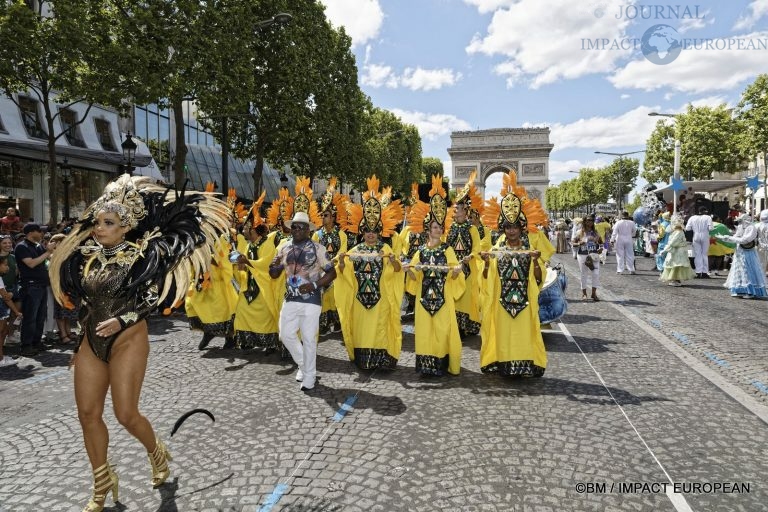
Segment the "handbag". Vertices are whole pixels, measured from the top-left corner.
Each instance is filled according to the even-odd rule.
[[[594,270],[594,262],[591,256],[592,255],[587,255],[587,256],[584,263],[587,268],[591,270]]]

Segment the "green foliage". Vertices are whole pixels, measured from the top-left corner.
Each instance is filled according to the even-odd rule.
[[[422,168],[420,183],[431,183],[431,177],[434,175],[444,175],[444,169],[443,162],[439,158],[433,157],[423,157],[421,166]]]
[[[768,95],[768,74],[761,74],[755,80],[743,93],[737,108],[737,121],[739,128],[738,144],[742,152],[749,158],[760,152],[768,152]]]
[[[659,121],[647,142],[646,164],[642,176],[649,182],[668,182],[673,173],[674,151],[674,143],[676,136],[681,142],[681,176],[685,179],[689,178],[699,180],[711,179],[715,172],[734,173],[738,171],[743,155],[738,143],[738,124],[724,103],[716,107],[695,107],[689,105],[686,112],[676,115],[674,125],[664,121]]]

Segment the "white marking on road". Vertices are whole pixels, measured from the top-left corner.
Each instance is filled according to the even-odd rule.
[[[637,429],[623,408],[618,402],[604,380],[602,376],[593,365],[578,343],[564,324],[560,323],[560,328],[568,340],[576,346],[587,363],[593,371],[611,399],[619,409],[630,426],[664,474],[670,483],[674,488],[674,482],[651,448]],[[693,512],[682,494],[674,493],[672,489],[667,488],[666,493],[674,507],[679,512]]]

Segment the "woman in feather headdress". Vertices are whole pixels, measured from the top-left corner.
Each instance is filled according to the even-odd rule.
[[[338,253],[347,251],[348,245],[347,234],[339,227],[347,224],[346,204],[350,200],[336,190],[337,180],[334,176],[329,181],[326,191],[319,199],[319,208],[322,219],[322,226],[313,234],[312,239],[318,242],[325,247],[329,258],[335,258]],[[335,300],[334,287],[332,282],[324,291],[322,298],[322,311],[320,317],[320,335],[340,331],[341,327]]]
[[[275,239],[268,236],[268,229],[259,211],[266,195],[266,190],[252,205],[243,225],[243,234],[237,236],[237,251],[235,255],[235,274],[239,287],[239,296],[235,312],[234,325],[236,345],[242,349],[258,348],[268,353],[280,347],[278,328],[279,313],[272,280],[269,274],[269,266],[276,253]]]
[[[452,210],[447,219],[448,231],[446,238],[447,243],[452,247],[462,264],[466,282],[466,291],[459,300],[456,306],[459,329],[462,337],[476,335],[480,329],[480,311],[478,294],[473,292],[479,289],[480,260],[478,258],[482,245],[479,231],[469,220],[470,211],[474,210],[481,211],[483,201],[474,183],[477,172],[473,170],[466,185],[460,190],[456,196]]]
[[[215,337],[225,337],[224,349],[235,348],[233,324],[238,297],[238,292],[233,285],[234,268],[229,256],[233,248],[233,227],[226,233],[222,233],[215,242],[210,269],[190,285],[185,303],[185,309],[191,330],[203,331],[203,336],[198,346],[198,350],[204,350]],[[230,213],[231,224],[237,224],[239,212],[243,206],[238,205],[235,189],[230,189],[226,202]],[[206,187],[206,192],[213,192],[213,186],[209,183]]]
[[[123,175],[106,187],[103,195],[86,210],[67,238],[58,246],[50,265],[51,286],[57,301],[66,307],[74,295],[82,299],[80,322],[83,328],[83,336],[73,359],[75,397],[86,449],[93,471],[93,495],[86,507],[85,512],[101,512],[109,490],[117,500],[118,479],[107,459],[109,436],[103,417],[106,394],[111,388],[112,404],[118,421],[143,444],[147,451],[151,468],[151,484],[156,488],[170,476],[168,451],[138,407],[149,351],[149,343],[146,319],[175,285],[177,302],[183,298],[190,280],[207,271],[213,250],[213,242],[228,229],[229,210],[225,203],[206,193],[177,191],[154,185],[149,178]]]
[[[484,220],[491,228],[503,230],[504,237],[499,240],[492,250],[481,254],[483,264],[482,277],[484,282],[482,300],[483,320],[481,330],[482,344],[480,358],[481,372],[495,372],[508,376],[540,377],[544,374],[547,359],[540,328],[538,298],[543,272],[542,268],[537,262],[541,253],[533,248],[529,232],[546,222],[546,215],[538,201],[529,199],[523,187],[519,187],[512,181],[500,203],[487,202]]]
[[[416,371],[423,375],[442,376],[446,371],[454,375],[459,375],[462,349],[454,302],[464,293],[465,281],[461,266],[452,248],[443,241],[447,214],[446,195],[440,174],[432,177],[433,186],[430,192],[430,202],[426,209],[417,204],[409,216],[409,227],[415,233],[426,232],[428,237],[426,244],[420,246],[409,263],[404,267],[408,276],[405,287],[416,297],[415,312],[415,337]]]
[[[399,311],[403,294],[404,282],[399,261],[389,245],[383,242],[380,238],[392,236],[397,225],[403,219],[399,200],[392,201],[386,207],[382,206],[378,179],[374,176],[367,180],[368,188],[363,195],[363,204],[350,203],[348,207],[349,216],[346,231],[363,235],[363,241],[346,253],[338,253],[338,279],[335,286],[335,296],[345,344],[350,359],[361,369],[394,369],[400,356],[402,337]]]
[[[409,199],[409,204],[405,209],[405,219],[403,223],[403,228],[398,235],[402,258],[404,262],[409,262],[414,256],[420,247],[426,243],[428,239],[428,230],[422,229],[417,232],[411,229],[410,224],[413,216],[417,216],[422,219],[429,211],[429,205],[419,199],[419,184],[413,183],[411,189],[411,195]],[[411,293],[406,288],[405,297],[407,302],[405,311],[405,315],[413,315],[415,310],[415,295]]]

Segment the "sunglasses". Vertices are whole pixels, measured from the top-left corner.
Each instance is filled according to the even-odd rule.
[[[302,224],[293,223],[290,229],[293,230],[301,230],[308,229],[308,225]]]

